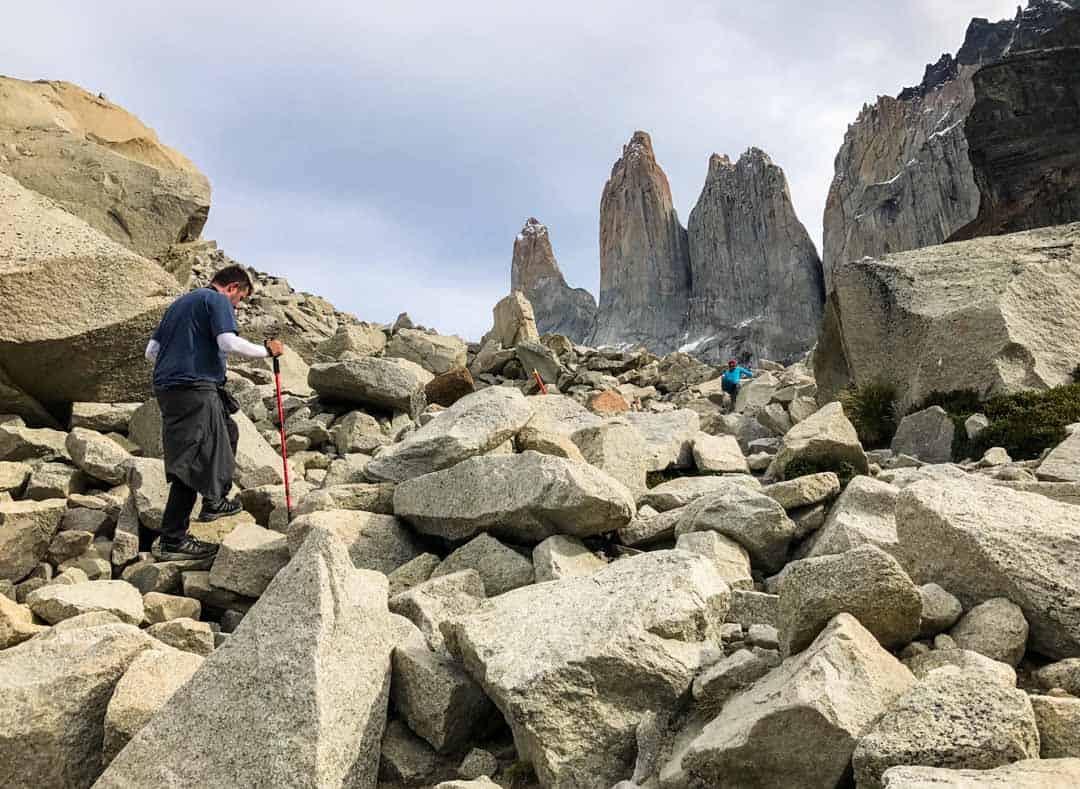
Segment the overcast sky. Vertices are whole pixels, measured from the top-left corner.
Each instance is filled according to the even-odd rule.
[[[295,287],[321,295],[363,319],[387,322],[406,309],[417,322],[476,340],[490,326],[492,305],[508,291],[512,242],[527,216],[547,223],[557,258],[570,284],[598,292],[598,202],[611,167],[635,128],[649,131],[684,225],[700,192],[711,152],[737,156],[751,146],[761,147],[787,172],[797,211],[820,249],[822,212],[843,133],[865,103],[920,81],[925,64],[960,46],[969,18],[1013,16],[1017,0],[895,0],[889,3],[777,0],[641,3],[594,0],[411,2],[277,2],[185,0],[184,4],[111,0],[96,3],[35,1],[6,7],[0,38],[0,73],[27,79],[65,79],[106,95],[134,113],[195,162],[211,180],[214,196],[206,235],[241,262],[288,278]]]

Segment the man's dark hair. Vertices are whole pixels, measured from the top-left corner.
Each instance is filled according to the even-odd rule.
[[[253,293],[254,289],[252,281],[246,270],[241,265],[230,265],[223,268],[216,273],[210,283],[226,287],[231,284],[239,284],[250,293]]]

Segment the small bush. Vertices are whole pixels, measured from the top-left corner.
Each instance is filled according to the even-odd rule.
[[[909,414],[924,410],[933,406],[940,406],[951,415],[967,417],[980,411],[983,406],[982,399],[977,391],[970,389],[964,389],[947,392],[933,391],[920,403],[908,409],[907,413]]]
[[[850,462],[831,459],[816,459],[798,458],[788,464],[784,472],[784,479],[789,480],[818,473],[833,472],[837,474],[843,489],[850,481],[861,473]]]
[[[1045,449],[1055,446],[1065,439],[1065,426],[1080,421],[1080,382],[1041,391],[1032,391],[992,398],[984,404],[984,412],[990,421],[990,425],[971,442],[971,457],[978,457],[991,447],[998,446],[1005,448],[1014,460],[1037,459]]]
[[[1073,370],[1071,374],[1072,379],[1074,383],[1080,383],[1080,364],[1078,364]]]
[[[845,414],[856,429],[859,438],[864,447],[870,449],[884,448],[889,446],[897,428],[896,389],[890,384],[878,382],[869,384],[856,388],[850,388],[841,393],[840,398]]]

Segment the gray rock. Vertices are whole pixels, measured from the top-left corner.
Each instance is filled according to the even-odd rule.
[[[23,642],[47,628],[34,624],[32,611],[28,606],[18,604],[7,596],[0,594],[0,650],[7,649]]]
[[[882,786],[886,789],[1054,789],[1075,786],[1080,779],[1080,759],[1071,758],[1067,759],[1028,759],[988,770],[938,768],[934,767],[892,767],[882,775]]]
[[[0,423],[0,460],[11,461],[42,460],[46,461],[69,458],[65,444],[67,433],[49,428],[28,428],[20,422],[10,422]]]
[[[538,542],[557,532],[582,537],[616,530],[628,523],[634,514],[633,498],[626,488],[609,476],[591,466],[529,451],[518,455],[491,455],[472,458],[448,469],[408,480],[398,485],[394,495],[395,512],[421,532],[450,539],[464,539],[484,531],[526,542]]]
[[[25,578],[45,556],[54,537],[66,508],[65,499],[52,499],[44,501],[0,501],[0,578],[15,582]]]
[[[132,457],[128,465],[128,483],[140,523],[149,529],[160,530],[164,509],[168,494],[168,486],[162,461],[157,459]]]
[[[353,482],[329,485],[324,484],[323,488],[312,491],[299,500],[299,504],[295,505],[294,515],[296,516],[329,510],[356,510],[386,515],[393,515],[393,501],[394,485],[390,483]]]
[[[208,787],[265,786],[375,786],[390,683],[391,623],[386,608],[386,581],[380,574],[354,569],[345,547],[332,534],[314,532],[286,568],[280,572],[234,634],[131,740],[96,784],[102,789],[175,783]],[[192,731],[213,732],[213,737],[192,738]],[[252,692],[252,688],[273,689],[266,693]]]
[[[696,467],[701,473],[740,473],[747,474],[750,470],[736,438],[730,435],[712,436],[705,433],[699,433],[694,441],[693,454]]]
[[[600,220],[600,286],[596,328],[591,341],[594,346],[641,343],[658,352],[669,352],[685,341],[691,278],[687,233],[680,223],[673,205],[669,184],[655,157],[649,135],[637,130],[623,150],[621,158],[615,163],[601,199]]]
[[[951,628],[962,615],[963,610],[959,600],[936,584],[928,583],[919,587],[919,591],[922,602],[922,612],[920,622],[920,637],[932,637]]]
[[[988,681],[980,672],[965,673],[958,669],[942,669],[933,672],[903,695],[871,726],[855,748],[852,760],[858,785],[875,789],[883,786],[882,774],[891,767],[899,765],[977,769],[988,769],[1026,758],[1038,758],[1039,736],[1031,703],[1025,692]]]
[[[440,653],[445,653],[445,640],[439,625],[447,619],[477,610],[485,596],[485,590],[478,572],[470,569],[430,579],[390,599],[389,604],[390,611],[408,619],[419,629],[432,649]]]
[[[1020,608],[1005,598],[993,598],[972,608],[959,620],[949,633],[960,648],[973,651],[1014,667],[1018,666],[1025,652],[1029,626]]]
[[[422,547],[406,524],[393,516],[376,514],[362,511],[328,510],[298,517],[293,521],[288,534],[288,546],[291,553],[295,555],[309,534],[316,531],[329,531],[336,535],[346,546],[354,566],[360,569],[374,570],[384,574],[390,573],[423,553]]]
[[[978,413],[970,415],[965,421],[964,424],[966,434],[969,440],[973,440],[984,430],[989,426],[989,419],[983,414]]]
[[[440,335],[419,330],[402,328],[395,332],[385,349],[385,357],[405,359],[436,375],[442,374],[451,370],[465,367],[467,354],[465,343],[458,337]]]
[[[486,534],[480,534],[454,551],[434,569],[430,577],[438,577],[469,569],[476,570],[482,581],[486,594],[493,597],[516,588],[533,583],[534,577],[533,564],[529,559]]]
[[[379,766],[379,779],[411,786],[420,784],[436,770],[438,761],[435,753],[428,745],[413,734],[405,724],[397,720],[393,720],[388,723],[381,742]]]
[[[102,433],[116,432],[127,435],[130,419],[141,403],[104,403],[74,402],[72,406],[70,424],[71,428],[85,428]]]
[[[204,660],[201,656],[158,645],[139,654],[131,663],[116,686],[108,703],[105,716],[102,764],[107,766],[129,741],[201,666]]]
[[[472,780],[483,777],[488,777],[495,774],[500,766],[495,756],[486,750],[478,748],[472,748],[462,761],[458,768],[459,776],[467,780]]]
[[[476,611],[442,624],[452,652],[461,658],[468,673],[481,684],[511,725],[520,758],[532,763],[543,786],[606,789],[632,770],[637,725],[647,712],[667,709],[688,690],[699,665],[699,650],[717,636],[731,593],[707,560],[681,551],[653,552],[614,563],[598,573],[526,587],[483,602]],[[591,732],[584,741],[579,732]]]
[[[283,484],[282,460],[279,454],[271,447],[248,417],[241,411],[231,416],[239,431],[239,439],[235,456],[234,480],[236,484],[243,488]]]
[[[896,520],[903,565],[918,583],[933,581],[948,589],[968,608],[990,599],[1006,596],[1020,607],[1029,624],[1029,648],[1051,658],[1070,657],[1080,653],[1080,509],[1035,494],[1018,492],[972,479],[959,480],[924,480],[904,490],[897,501]],[[1025,513],[1021,522],[1013,516],[1019,512]]]
[[[122,484],[126,479],[126,462],[131,456],[127,451],[114,441],[92,430],[76,427],[67,436],[66,447],[75,465],[88,475],[96,479],[113,484]]]
[[[37,616],[51,624],[55,624],[69,618],[90,612],[103,611],[114,615],[123,622],[137,625],[143,622],[144,616],[142,597],[137,589],[124,581],[93,580],[72,585],[52,585],[41,588],[29,595],[27,603]]]
[[[1080,757],[1080,698],[1072,698],[1049,696],[1031,696],[1031,701],[1039,733],[1041,759],[1071,758]]]
[[[247,611],[255,601],[228,591],[211,586],[209,579],[209,571],[191,570],[182,572],[181,579],[183,596],[198,600],[206,608],[223,610],[230,609],[240,611]]]
[[[435,376],[418,365],[405,359],[388,359],[365,356],[334,363],[314,364],[309,372],[309,384],[323,397],[380,408],[401,411],[415,417],[425,406],[424,388]]]
[[[377,419],[362,411],[356,410],[349,413],[334,423],[331,433],[334,444],[339,454],[358,453],[370,453],[385,445],[392,443],[392,439],[386,434],[383,426]]]
[[[839,479],[833,471],[824,473],[812,474],[765,486],[761,492],[775,500],[787,511],[831,500],[839,494],[841,489]]]
[[[645,444],[647,471],[663,470],[673,466],[679,468],[691,468],[694,464],[693,450],[694,442],[700,430],[700,419],[697,413],[687,408],[665,413],[629,412],[622,415],[640,434]]]
[[[657,513],[652,507],[644,506],[639,511],[637,515],[629,524],[618,531],[619,540],[621,544],[637,548],[675,539],[675,528],[681,518],[685,513],[685,508],[680,508],[662,513]]]
[[[779,595],[778,625],[782,635],[781,649],[785,656],[800,651],[812,642],[832,618],[840,612],[850,613],[886,647],[900,647],[915,639],[919,631],[921,604],[919,592],[896,559],[873,546],[865,545],[845,553],[802,560],[787,566]]]
[[[645,490],[649,458],[645,443],[639,431],[624,420],[612,419],[597,425],[580,428],[572,434],[571,439],[585,461],[606,473],[624,485],[631,493],[636,494]]]
[[[952,448],[955,426],[950,416],[939,406],[932,406],[924,410],[903,417],[891,444],[893,453],[910,455],[928,463],[948,463],[952,457]]]
[[[933,672],[946,669],[958,669],[964,673],[981,673],[990,681],[1007,688],[1016,688],[1017,676],[1015,670],[1009,665],[986,657],[978,653],[958,648],[936,648],[903,660],[918,680],[925,679]]]
[[[196,621],[189,618],[177,618],[151,625],[146,632],[159,641],[176,649],[204,657],[209,656],[215,649],[215,634],[211,627],[208,623]]]
[[[16,497],[21,493],[31,474],[32,468],[29,464],[21,462],[5,461],[0,461],[0,493],[8,493]]]
[[[435,785],[434,789],[500,789],[500,785],[486,777],[482,777],[474,780],[455,780],[445,781]]]
[[[748,414],[732,413],[720,417],[710,428],[710,432],[734,436],[744,454],[753,454],[749,444],[757,440],[773,438],[772,431],[760,424],[754,416]]]
[[[441,560],[436,554],[424,553],[406,562],[394,570],[387,574],[389,585],[389,596],[391,597],[408,590],[429,579]]]
[[[392,699],[394,707],[413,731],[441,753],[457,751],[466,746],[498,713],[479,685],[470,678],[459,663],[448,656],[431,651],[422,635],[414,631],[415,635],[396,647],[393,654],[393,672]]]
[[[524,341],[518,343],[514,349],[516,357],[530,380],[535,370],[547,384],[557,383],[565,369],[553,351],[538,341]]]
[[[82,555],[91,545],[94,539],[94,533],[88,531],[71,530],[58,532],[50,544],[47,555],[50,562],[58,565]]]
[[[753,588],[749,554],[739,543],[714,531],[700,531],[683,534],[676,540],[676,548],[703,556],[713,563],[722,579],[733,589],[749,590]]]
[[[64,462],[44,462],[34,467],[23,494],[25,499],[42,500],[67,497],[85,491],[90,481],[83,472]]]
[[[377,326],[361,322],[356,324],[341,324],[333,336],[323,342],[318,346],[317,350],[319,358],[342,359],[347,353],[353,357],[373,356],[382,352],[386,344],[386,336],[382,329]]]
[[[102,746],[107,708],[117,682],[140,653],[151,648],[155,641],[131,625],[115,623],[89,627],[57,628],[14,647],[0,651],[0,732],[0,785],[63,789],[91,787],[102,768]]]
[[[746,642],[752,646],[771,651],[776,651],[779,655],[779,632],[777,628],[771,625],[760,623],[751,624],[747,630],[746,637]]]
[[[608,563],[596,555],[577,539],[560,535],[554,535],[540,542],[533,550],[532,556],[536,582],[540,583],[567,577],[589,575],[603,569]]]
[[[737,623],[746,628],[758,623],[771,625],[775,627],[778,621],[779,596],[750,590],[733,589],[731,604],[727,617],[727,623]]]
[[[700,706],[710,709],[718,709],[731,695],[746,688],[780,664],[779,653],[774,653],[776,657],[763,652],[755,652],[744,647],[731,654],[709,667],[695,678],[692,688],[693,696]]]
[[[868,463],[854,427],[846,417],[839,402],[832,402],[820,409],[812,416],[795,425],[783,438],[783,444],[766,473],[772,479],[784,479],[787,466],[794,461],[848,463],[858,472],[864,474],[868,472]]]
[[[513,437],[532,417],[531,410],[518,390],[505,387],[491,387],[464,397],[419,430],[411,433],[401,442],[382,451],[367,465],[367,475],[377,481],[399,482],[449,467],[469,458],[486,453]]]
[[[700,498],[684,508],[675,528],[676,536],[692,532],[709,530],[718,532],[736,541],[748,551],[753,565],[767,572],[776,572],[784,565],[791,540],[795,532],[795,526],[777,502],[758,491],[737,483],[720,478],[719,482],[725,483],[723,489]]]
[[[1070,658],[1049,664],[1035,672],[1034,676],[1040,687],[1046,690],[1060,688],[1075,696],[1080,697],[1080,658]]]
[[[747,475],[728,475],[726,476],[680,477],[655,486],[640,496],[637,502],[639,506],[648,506],[660,512],[681,508],[707,495],[728,490],[734,483],[752,489],[760,488],[759,483]]]
[[[684,774],[697,785],[720,786],[733,775],[756,775],[757,786],[777,789],[796,787],[831,789],[841,782],[859,738],[892,702],[915,682],[910,672],[879,645],[875,638],[850,615],[839,614],[808,649],[788,659],[745,690],[731,697],[718,715],[692,741],[677,749],[660,774],[661,786],[684,785],[673,780]],[[808,743],[807,748],[793,748],[791,743]]]
[[[898,546],[895,511],[897,497],[900,492],[898,488],[868,476],[857,476],[851,481],[831,508],[824,524],[811,539],[809,546],[805,551],[805,557],[812,557],[840,553],[862,545],[870,544],[894,554]]]
[[[1036,471],[1038,477],[1042,480],[1057,482],[1080,482],[1080,431],[1075,431],[1053,449],[1039,465]]]
[[[143,602],[146,622],[151,625],[179,618],[187,618],[198,620],[201,614],[201,603],[197,600],[185,597],[155,592],[151,592],[144,595]]]
[[[483,337],[481,344],[494,343],[504,348],[512,349],[520,343],[531,342],[538,342],[540,338],[533,306],[523,288],[512,284],[511,293],[497,302],[493,309],[493,329]]]
[[[238,527],[226,535],[210,569],[210,582],[213,586],[249,597],[259,597],[278,573],[289,562],[289,545],[285,535],[252,524]]]

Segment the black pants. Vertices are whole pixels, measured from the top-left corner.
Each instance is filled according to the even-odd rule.
[[[197,498],[197,491],[189,487],[178,479],[174,479],[171,483],[168,497],[162,520],[161,535],[171,540],[178,540],[185,536],[188,530],[190,517]]]

